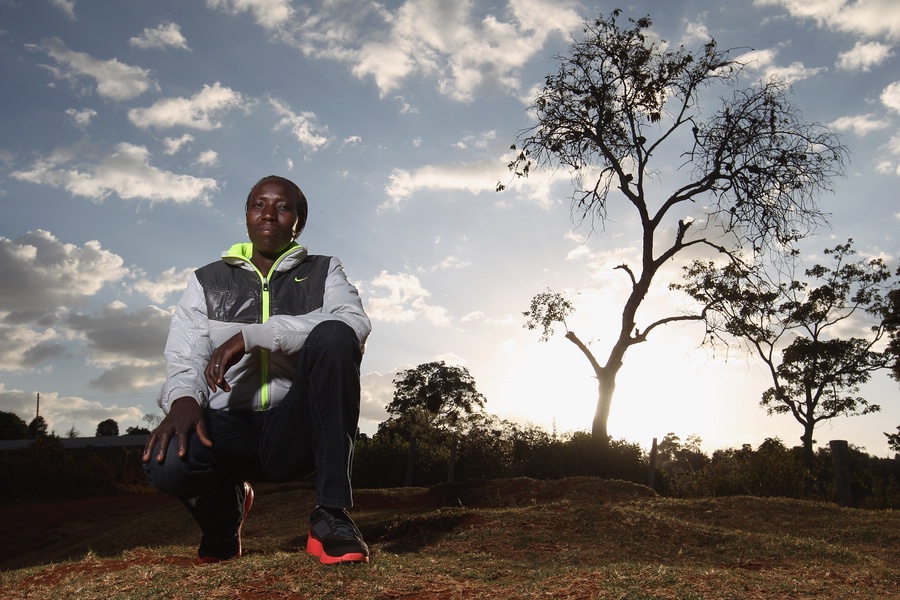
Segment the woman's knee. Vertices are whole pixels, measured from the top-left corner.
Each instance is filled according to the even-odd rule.
[[[178,457],[176,442],[170,443],[164,461],[159,463],[154,456],[143,466],[151,486],[162,492],[181,497],[191,497],[201,495],[208,489],[215,487],[218,480],[209,450],[193,437],[188,447],[196,444],[203,447],[190,450],[185,457]]]
[[[361,351],[358,337],[352,327],[346,323],[336,320],[328,320],[320,323],[312,329],[305,344],[306,349],[316,349],[320,352],[334,352],[339,354],[348,355],[354,358],[361,357]]]

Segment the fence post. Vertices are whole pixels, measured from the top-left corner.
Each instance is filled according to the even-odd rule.
[[[850,479],[850,471],[848,442],[845,440],[831,440],[829,443],[831,449],[836,487],[835,500],[841,507],[851,507],[853,503]]]
[[[413,483],[414,472],[417,450],[417,437],[411,437],[409,441],[409,445],[407,461],[407,465],[404,485],[407,487],[411,487]]]
[[[455,467],[458,449],[458,438],[454,437],[451,442],[450,453],[448,463],[448,470],[447,483],[454,483],[455,477]]]
[[[657,438],[654,436],[652,443],[649,462],[648,485],[651,489],[655,489],[655,476],[657,457],[658,452],[657,445]]]

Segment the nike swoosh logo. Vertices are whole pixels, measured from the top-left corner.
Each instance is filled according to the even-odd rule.
[[[295,277],[294,280],[296,282],[302,282],[308,279],[308,277],[305,277],[301,278]]]

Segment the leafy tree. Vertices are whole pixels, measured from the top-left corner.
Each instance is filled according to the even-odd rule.
[[[445,435],[454,448],[460,434],[465,430],[466,416],[482,409],[486,399],[477,389],[474,380],[467,369],[463,367],[448,365],[443,361],[422,364],[415,368],[400,372],[394,382],[396,387],[392,401],[385,407],[388,413],[396,416],[407,433],[410,444],[409,464],[411,470],[415,457],[416,445],[425,430],[437,430]],[[454,457],[451,453],[449,478],[452,479]]]
[[[703,453],[700,447],[702,441],[697,435],[690,435],[684,444],[676,434],[670,432],[657,444],[658,467],[671,474],[682,472],[689,472],[693,473],[700,470],[709,462],[709,458]]]
[[[0,411],[0,440],[12,440],[27,439],[29,431],[28,426],[18,415],[11,412]]]
[[[618,10],[584,25],[584,39],[573,43],[567,56],[558,56],[559,71],[548,76],[532,107],[538,123],[517,136],[517,157],[508,165],[516,176],[526,177],[534,167],[569,170],[573,181],[572,212],[577,221],[606,226],[609,207],[616,201],[632,212],[641,226],[639,264],[619,266],[631,283],[622,305],[619,330],[604,360],[600,362],[572,330],[565,335],[588,357],[598,381],[598,400],[591,431],[598,443],[608,445],[607,423],[617,377],[628,349],[645,341],[653,330],[668,323],[701,319],[699,314],[675,314],[641,325],[637,313],[662,268],[686,252],[735,255],[745,246],[754,253],[774,252],[799,240],[827,219],[814,202],[818,192],[829,189],[832,176],[842,173],[846,150],[826,127],[802,122],[799,110],[790,103],[790,87],[774,78],[737,90],[743,65],[711,40],[696,50],[672,49],[647,34],[652,22],[648,16],[620,26]],[[550,291],[533,299],[526,327],[542,329],[544,340],[553,332],[549,327],[572,309]],[[680,155],[683,167],[667,180],[668,191],[658,189],[661,156]],[[705,89],[733,89],[714,106],[701,102]]]
[[[133,426],[126,429],[126,435],[133,435],[150,434],[151,432],[148,428]]]
[[[76,429],[74,425],[70,428],[70,429],[66,431],[65,436],[70,439],[79,437],[80,436],[80,432]]]
[[[891,369],[892,377],[900,383],[900,289],[892,289],[888,294],[888,298],[885,304],[883,313],[884,325],[889,338],[887,352],[893,357],[893,363]],[[895,273],[900,277],[900,267]]]
[[[447,365],[444,361],[423,363],[416,368],[403,371],[393,380],[396,387],[393,399],[386,407],[388,413],[399,416],[418,410],[424,410],[429,417],[431,423],[440,427],[452,427],[463,414],[469,414],[484,407],[485,399],[482,394],[477,391],[475,381],[465,367]]]
[[[818,424],[840,416],[862,415],[881,410],[858,394],[860,385],[866,383],[876,371],[889,368],[891,359],[889,353],[876,349],[885,334],[884,307],[893,277],[881,259],[856,260],[851,240],[824,253],[832,259],[832,266],[814,265],[798,277],[798,253],[782,270],[734,261],[719,267],[714,262],[696,261],[685,269],[685,283],[672,286],[684,290],[703,306],[709,343],[737,338],[761,358],[768,370],[773,385],[764,392],[760,403],[771,414],[791,414],[803,427],[802,442],[808,465],[813,461],[814,430]],[[870,327],[866,335],[863,321],[867,315]],[[857,332],[860,336],[848,337],[847,331]]]
[[[884,319],[885,327],[889,337],[887,352],[891,355],[893,362],[891,369],[891,376],[900,383],[900,289],[895,289],[888,293],[888,302],[885,308]],[[900,454],[900,426],[898,426],[898,434],[883,434],[888,437],[889,447],[896,452]],[[900,268],[895,274],[900,275]]]
[[[28,424],[28,434],[27,432],[28,439],[38,439],[47,437],[48,433],[48,427],[46,421],[43,416],[38,415]]]
[[[888,439],[889,448],[900,455],[900,425],[897,428],[897,433],[893,434],[885,433],[884,434]]]
[[[115,436],[119,436],[119,430],[117,422],[112,419],[106,419],[98,424],[96,432],[96,437]]]

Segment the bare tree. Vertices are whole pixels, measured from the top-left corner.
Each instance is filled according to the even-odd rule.
[[[736,256],[744,249],[754,253],[776,252],[800,239],[827,221],[814,200],[843,169],[846,150],[826,127],[802,122],[799,111],[790,101],[791,90],[784,82],[769,80],[736,89],[743,65],[712,41],[691,52],[682,47],[671,50],[648,35],[651,18],[630,19],[627,26],[619,26],[619,10],[585,25],[583,39],[572,44],[567,56],[558,56],[559,70],[550,76],[532,104],[538,124],[518,134],[515,159],[509,165],[515,176],[526,177],[534,168],[566,169],[573,175],[572,213],[578,223],[589,218],[593,229],[599,223],[605,229],[610,203],[620,202],[637,216],[640,224],[640,264],[618,266],[631,282],[630,291],[623,302],[618,334],[601,363],[571,330],[566,335],[590,360],[598,381],[598,400],[592,426],[592,436],[602,445],[608,443],[607,422],[617,377],[628,349],[645,341],[654,329],[671,322],[699,320],[700,314],[676,314],[639,326],[637,313],[661,268],[688,249]],[[660,195],[649,191],[650,180],[658,174],[657,162],[671,151],[681,156],[682,164],[668,191]],[[555,315],[541,300],[557,301],[552,292],[533,301],[528,323],[544,329],[544,340]],[[707,107],[702,101],[701,92],[713,87],[733,92]]]
[[[143,416],[142,420],[147,422],[147,427],[150,431],[154,429],[158,426],[162,419],[160,415],[152,413],[147,413]]]

